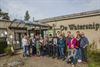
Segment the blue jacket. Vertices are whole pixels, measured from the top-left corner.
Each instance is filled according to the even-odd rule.
[[[61,47],[65,47],[65,43],[64,39],[58,39],[58,46]]]
[[[84,47],[85,45],[89,44],[89,42],[87,38],[85,37],[81,37],[80,42],[80,47]]]

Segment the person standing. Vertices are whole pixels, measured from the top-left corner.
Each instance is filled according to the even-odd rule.
[[[69,31],[67,32],[66,43],[66,48],[67,48],[66,52],[69,52],[67,54],[68,57],[70,53],[70,48],[68,46],[70,43],[72,38],[71,37],[71,32]],[[67,50],[68,50],[69,51],[67,51]]]
[[[43,46],[44,48],[43,39],[41,36],[39,41],[40,43],[40,55],[43,56],[44,55]]]
[[[60,35],[58,40],[58,44],[59,50],[60,59],[64,59],[64,52],[65,42],[62,35]]]
[[[36,52],[37,56],[40,56],[40,40],[39,42],[40,38],[40,35],[38,34],[35,36],[36,40]]]
[[[32,55],[34,56],[36,53],[36,40],[34,36],[33,35],[31,40],[32,46]]]
[[[82,54],[80,46],[81,35],[77,35],[76,40],[77,38],[76,47],[76,58],[79,63],[82,62]]]
[[[87,38],[84,34],[84,32],[81,32],[81,35],[80,46],[82,53],[82,61],[88,62],[87,61],[87,46],[89,43],[89,42]]]
[[[75,37],[73,36],[75,35],[71,35],[71,39],[72,38],[70,42],[68,43],[68,47],[69,51],[68,49],[69,53],[68,51],[67,63],[69,63],[70,60],[70,63],[74,66],[76,63],[76,56],[75,58],[76,54],[76,43],[77,41]]]
[[[27,39],[28,45],[28,49],[27,53],[28,51],[28,56],[30,56],[30,50],[31,46],[30,39],[29,35],[27,35]]]
[[[48,37],[47,34],[44,38],[43,42],[44,46],[43,47],[43,51],[44,55],[48,55],[49,54],[48,45]]]
[[[36,52],[37,56],[40,56],[40,41],[38,39],[36,42]]]
[[[52,56],[53,54],[53,48],[52,44],[53,44],[52,34],[49,35],[48,46],[49,56]]]
[[[53,38],[53,57],[55,57],[53,58],[58,57],[58,38],[56,33]]]
[[[27,34],[24,34],[24,38],[23,36],[22,40],[23,52],[23,56],[26,57],[24,56],[28,56],[29,51],[28,50],[28,45]]]

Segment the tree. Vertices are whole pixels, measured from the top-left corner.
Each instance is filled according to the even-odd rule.
[[[1,8],[0,10],[0,18],[4,19],[5,20],[10,20],[10,18],[8,14],[8,13],[3,12]]]
[[[10,20],[10,16],[9,18],[8,13],[4,14],[4,15],[2,19],[9,20]]]
[[[30,17],[30,14],[29,16],[28,9],[25,14],[24,19],[25,21],[29,21]]]

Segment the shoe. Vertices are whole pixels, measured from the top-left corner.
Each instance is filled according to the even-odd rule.
[[[81,63],[83,61],[79,59],[78,58],[78,63]]]

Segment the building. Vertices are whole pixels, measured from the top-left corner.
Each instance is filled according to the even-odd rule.
[[[94,42],[96,44],[94,48],[97,47],[95,48],[100,49],[100,10],[93,10],[95,11],[90,11],[84,12],[73,14],[61,16],[49,18],[44,19],[40,20],[37,21],[44,24],[48,24],[52,26],[53,26],[57,33],[58,29],[59,30],[63,31],[65,34],[66,36],[66,32],[69,31],[70,31],[75,34],[76,31],[80,31],[85,33],[85,34],[88,38],[91,44],[92,43]]]
[[[31,35],[32,34],[41,34],[42,37],[44,35],[43,32],[49,30],[47,29],[51,28],[51,26],[44,24],[40,24],[31,22],[27,22],[19,20],[10,21],[8,20],[0,20],[0,37],[6,37],[7,39],[8,44],[14,44],[15,48],[18,49],[16,48],[21,48],[22,46],[22,41],[21,43],[22,37],[25,33],[29,34],[30,37]]]

